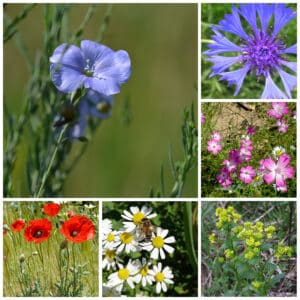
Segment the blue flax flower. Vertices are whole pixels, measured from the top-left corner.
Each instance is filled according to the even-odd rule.
[[[297,44],[287,47],[283,39],[278,36],[282,28],[297,15],[292,9],[285,6],[285,4],[241,4],[239,8],[233,5],[231,14],[226,14],[224,20],[220,21],[218,25],[212,25],[213,34],[212,38],[214,42],[207,45],[209,49],[203,53],[211,57],[207,60],[213,63],[211,77],[217,75],[221,76],[218,80],[226,80],[229,86],[236,85],[234,96],[238,94],[248,73],[256,76],[258,81],[263,78],[265,79],[265,84],[263,92],[261,96],[262,99],[282,99],[291,98],[291,92],[297,84],[296,76],[284,71],[282,67],[286,68],[295,73],[297,72],[297,66],[296,62],[286,61],[286,54],[297,54]],[[230,41],[221,31],[233,34],[240,38],[240,43],[238,45]],[[274,83],[272,77],[275,73],[279,74],[283,84],[284,92]],[[247,34],[244,28],[240,16],[250,25],[251,32]],[[241,68],[228,71],[229,68],[237,63]],[[220,56],[219,54],[229,53],[234,52],[236,56]],[[256,21],[258,16],[259,22]],[[273,16],[274,21],[271,21]]]
[[[51,79],[58,90],[65,93],[72,93],[80,87],[83,86],[84,88],[93,90],[105,96],[109,96],[120,92],[120,85],[129,79],[131,72],[131,62],[128,54],[125,50],[114,51],[108,47],[89,40],[83,40],[81,43],[80,48],[74,45],[63,44],[57,47],[50,59],[51,66],[50,67]]]
[[[81,139],[85,138],[85,131],[90,117],[101,119],[106,119],[110,117],[112,109],[113,101],[113,96],[107,96],[98,93],[88,88],[85,95],[81,99],[76,107],[72,107],[75,111],[75,117],[67,131],[67,135],[69,139]],[[62,121],[61,124],[59,125],[63,125],[66,123],[62,120],[63,116],[56,116],[55,121],[56,123]],[[63,126],[59,126],[58,131],[62,130]]]

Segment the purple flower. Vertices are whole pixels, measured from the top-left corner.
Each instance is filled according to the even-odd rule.
[[[81,139],[85,137],[85,132],[89,118],[92,117],[100,119],[108,119],[111,115],[111,110],[113,103],[113,96],[105,96],[98,93],[94,91],[89,89],[79,102],[76,108],[77,116],[72,125],[68,128],[67,132],[67,136],[71,139]],[[56,120],[61,117],[56,116]],[[58,129],[61,130],[62,126]]]
[[[216,177],[218,182],[218,183],[222,185],[222,186],[226,188],[231,186],[232,185],[232,181],[230,175],[230,173],[227,168],[223,168],[219,171],[221,171],[219,175],[218,173]]]
[[[239,154],[242,161],[250,161],[252,158],[252,153],[250,149],[250,148],[242,146],[241,146],[239,150]]]
[[[224,20],[220,21],[218,25],[212,25],[213,34],[212,38],[214,42],[207,45],[209,49],[203,53],[211,57],[207,60],[213,63],[211,77],[217,75],[221,76],[219,80],[226,80],[229,85],[236,85],[234,96],[238,94],[248,73],[256,75],[258,82],[261,78],[265,78],[265,86],[261,98],[264,99],[282,99],[291,98],[291,92],[297,84],[296,76],[288,73],[283,70],[282,66],[286,67],[293,72],[297,73],[297,63],[286,61],[286,54],[297,54],[297,44],[287,47],[283,38],[278,37],[279,31],[297,16],[295,12],[284,4],[241,4],[238,9],[234,4],[232,7],[232,14],[226,14]],[[271,78],[276,72],[281,79],[286,92],[281,91]],[[241,41],[239,45],[235,44],[228,39],[221,31],[233,34],[239,37]],[[251,30],[248,34],[243,27],[241,21],[240,16],[249,24]],[[232,65],[240,65],[241,68],[226,72]],[[229,53],[235,52],[235,56],[222,56],[219,54]],[[260,21],[258,26],[257,15]]]
[[[230,174],[231,173],[235,173],[237,171],[238,163],[234,160],[224,160],[222,164],[226,167]]]
[[[251,126],[248,126],[247,130],[247,134],[250,135],[254,135],[255,133],[255,128],[254,127],[250,125]]]
[[[208,141],[208,143],[207,150],[213,154],[213,155],[217,155],[221,150],[222,149],[222,145],[218,143],[220,142],[216,140],[212,140]]]
[[[201,111],[201,123],[205,123],[206,119],[203,113]]]
[[[272,109],[268,110],[268,115],[271,117],[275,118],[280,119],[285,115],[289,113],[289,109],[286,105],[286,102],[272,102]]]
[[[222,138],[220,134],[216,131],[215,130],[211,136],[211,139],[216,141],[221,142]]]
[[[255,170],[254,169],[252,166],[245,166],[247,167],[242,167],[240,171],[239,178],[242,181],[247,184],[251,183],[253,180],[256,174]]]
[[[128,54],[125,50],[114,51],[108,47],[89,40],[83,40],[81,43],[80,48],[74,45],[62,44],[55,49],[53,54],[50,58],[51,67],[50,68],[51,79],[58,90],[65,93],[72,93],[81,86],[87,89],[91,89],[103,95],[108,96],[119,93],[121,84],[126,82],[129,78],[131,73],[131,62]]]
[[[240,144],[241,142],[241,146],[243,146],[243,147],[248,149],[250,151],[254,150],[253,149],[253,145],[251,140],[249,139],[241,139]]]
[[[281,119],[282,120],[278,120],[277,119],[276,124],[278,127],[278,131],[281,133],[286,133],[289,126],[286,122],[285,120]]]
[[[285,153],[279,157],[279,158],[276,164],[271,157],[264,160],[264,164],[265,170],[264,179],[267,184],[272,184],[275,180],[276,187],[284,187],[286,184],[284,180],[289,179],[294,177],[294,168],[290,166],[289,165],[291,159],[289,155]]]

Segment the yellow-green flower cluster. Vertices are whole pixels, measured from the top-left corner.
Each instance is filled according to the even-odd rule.
[[[263,283],[258,281],[254,281],[250,284],[256,289],[259,289],[261,287]]]
[[[288,246],[283,246],[283,242],[279,242],[278,245],[278,247],[275,252],[275,257],[278,259],[283,256],[286,256],[291,257],[292,253],[292,248]]]
[[[233,207],[232,206],[228,206],[226,210],[226,208],[217,207],[215,213],[216,217],[218,217],[218,222],[217,220],[216,226],[219,230],[220,229],[223,227],[224,223],[229,223],[231,222],[236,223],[241,219],[241,215],[237,213]]]
[[[227,248],[224,252],[226,258],[229,259],[233,257],[234,255],[234,250],[228,249]]]
[[[216,233],[211,233],[213,234],[209,235],[208,240],[209,238],[210,243],[213,243],[211,244],[216,243]]]

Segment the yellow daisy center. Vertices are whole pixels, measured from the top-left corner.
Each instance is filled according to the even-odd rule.
[[[156,274],[155,277],[156,281],[158,282],[162,282],[164,279],[165,278],[163,273],[160,272]]]
[[[133,237],[130,233],[126,232],[123,232],[120,237],[121,242],[124,244],[128,244],[132,242],[133,238]]]
[[[142,219],[145,217],[143,213],[142,212],[138,212],[134,214],[133,217],[133,221],[135,225],[136,225],[140,224]]]
[[[130,275],[128,270],[126,269],[120,269],[118,272],[118,277],[122,280],[126,280],[129,276]]]
[[[283,152],[279,149],[275,151],[275,154],[278,158],[282,153]]]
[[[105,255],[105,257],[111,260],[113,260],[114,259],[116,255],[114,250],[106,250]]]
[[[147,277],[148,271],[148,266],[144,266],[140,271],[140,274],[145,277],[146,275]]]
[[[164,245],[164,241],[162,237],[158,236],[156,237],[154,237],[152,241],[153,246],[156,248],[162,248]]]
[[[113,242],[115,238],[114,234],[110,233],[109,235],[108,233],[107,240],[109,242]]]

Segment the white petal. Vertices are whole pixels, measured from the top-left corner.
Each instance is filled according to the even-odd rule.
[[[122,217],[126,218],[125,217],[130,219],[128,220],[132,220],[133,215],[129,212],[126,210],[124,210],[122,216]]]
[[[157,214],[155,213],[151,214],[146,217],[149,219],[151,219],[157,216]]]
[[[165,283],[163,281],[162,284],[162,289],[165,293],[167,290],[167,288]]]
[[[156,286],[156,293],[159,294],[161,290],[161,284],[159,281]]]
[[[165,257],[166,257],[164,252],[163,249],[164,248],[161,248],[159,249],[160,253],[161,259],[165,259]]]
[[[146,277],[143,276],[142,279],[142,286],[145,287],[147,283],[146,281]]]
[[[144,250],[151,252],[153,248],[154,248],[152,244],[148,244],[150,245],[145,245],[141,248]]]
[[[163,239],[164,238],[168,235],[169,230],[165,229],[167,230],[162,230],[160,235]]]
[[[127,282],[132,289],[134,289],[134,284],[132,276],[131,278],[130,276],[127,280]]]
[[[137,207],[130,207],[131,212],[134,214],[138,212],[139,212],[139,208]]]
[[[165,244],[163,247],[168,253],[173,253],[174,252],[174,248],[170,246]]]
[[[153,248],[155,249],[153,250],[150,257],[154,259],[158,259],[159,255],[158,256],[159,252],[157,248]]]
[[[172,243],[176,242],[175,238],[173,237],[175,236],[172,236],[167,238],[163,241],[166,243]]]
[[[174,284],[174,281],[170,279],[165,278],[164,281],[168,284]]]

